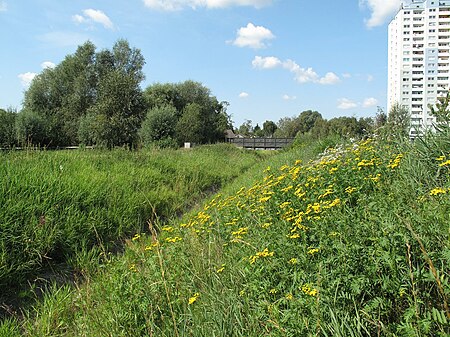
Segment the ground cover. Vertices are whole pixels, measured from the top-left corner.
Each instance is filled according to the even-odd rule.
[[[69,287],[56,287],[31,311],[23,322],[7,321],[1,327],[12,335],[20,333],[31,336],[449,336],[449,324],[450,206],[449,193],[450,145],[448,138],[433,137],[413,144],[371,140],[335,147],[311,161],[303,157],[309,148],[295,149],[269,159],[259,172],[245,178],[240,189],[237,182],[182,219],[161,224],[156,221],[150,223],[150,233],[139,233],[130,237],[123,255],[110,257],[91,279],[74,291]]]
[[[243,172],[260,160],[261,155],[255,152],[243,151],[231,146],[217,145],[188,150],[154,150],[130,151],[124,150],[104,151],[100,150],[72,151],[28,151],[0,153],[0,252],[0,287],[15,293],[17,285],[28,283],[57,265],[70,265],[70,272],[84,273],[90,268],[95,269],[92,258],[101,259],[101,255],[121,248],[124,238],[146,230],[148,221],[163,221],[175,217]],[[8,291],[2,291],[2,298],[7,295]]]

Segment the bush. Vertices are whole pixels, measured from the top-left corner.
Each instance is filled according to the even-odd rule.
[[[48,145],[48,141],[45,121],[43,117],[33,111],[27,110],[23,110],[17,115],[16,122],[17,140],[19,145],[25,146],[28,145]]]
[[[11,110],[6,111],[0,108],[0,147],[7,148],[12,147],[16,144],[16,140],[15,123],[17,114]]]
[[[141,140],[144,145],[148,145],[155,142],[158,142],[160,146],[164,147],[171,146],[178,143],[174,140],[175,132],[175,126],[177,122],[177,112],[176,108],[170,105],[164,105],[162,106],[153,108],[148,111],[145,119],[143,122],[139,131],[139,135]]]

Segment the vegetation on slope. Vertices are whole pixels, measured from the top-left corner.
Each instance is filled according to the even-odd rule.
[[[450,292],[449,275],[450,256],[449,231],[450,155],[448,138],[433,138],[427,142],[401,145],[369,140],[331,149],[315,161],[303,163],[299,151],[292,151],[283,155],[287,165],[266,167],[264,179],[226,195],[217,195],[197,211],[182,220],[165,224],[157,232],[158,222],[151,222],[151,234],[136,234],[127,241],[127,248],[122,256],[108,257],[106,266],[74,293],[69,287],[55,288],[21,325],[25,335],[38,336],[348,336],[448,336],[450,316],[448,298]],[[16,323],[8,321],[2,329],[18,329]]]

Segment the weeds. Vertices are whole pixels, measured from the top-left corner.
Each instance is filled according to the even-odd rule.
[[[302,157],[302,152],[295,149],[270,158],[258,172],[249,172],[248,176],[212,197],[200,208],[179,219],[160,224],[158,231],[131,236],[122,255],[113,257],[90,280],[66,297],[55,294],[55,301],[60,310],[51,312],[45,302],[22,326],[25,335],[38,335],[49,321],[54,322],[52,335],[79,336],[356,336],[449,336],[448,297],[450,292],[449,197],[450,149],[437,140],[432,155],[418,144],[395,144],[384,141],[367,140],[333,147],[312,161]],[[306,145],[300,150],[311,154]],[[150,222],[153,229],[158,222]]]

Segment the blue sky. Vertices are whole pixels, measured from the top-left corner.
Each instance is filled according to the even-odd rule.
[[[317,110],[327,119],[339,116],[367,117],[376,115],[377,106],[386,107],[387,73],[387,24],[399,7],[400,0],[178,0],[70,0],[0,0],[0,44],[2,48],[0,68],[0,108],[21,107],[24,92],[35,74],[62,61],[67,54],[74,53],[78,45],[90,39],[99,49],[110,48],[118,38],[127,39],[132,47],[139,48],[146,59],[144,88],[153,83],[180,82],[188,79],[200,82],[211,90],[219,101],[225,100],[230,103],[228,110],[237,128],[247,119],[260,125],[266,120],[278,121],[281,117],[293,117],[307,109]]]

